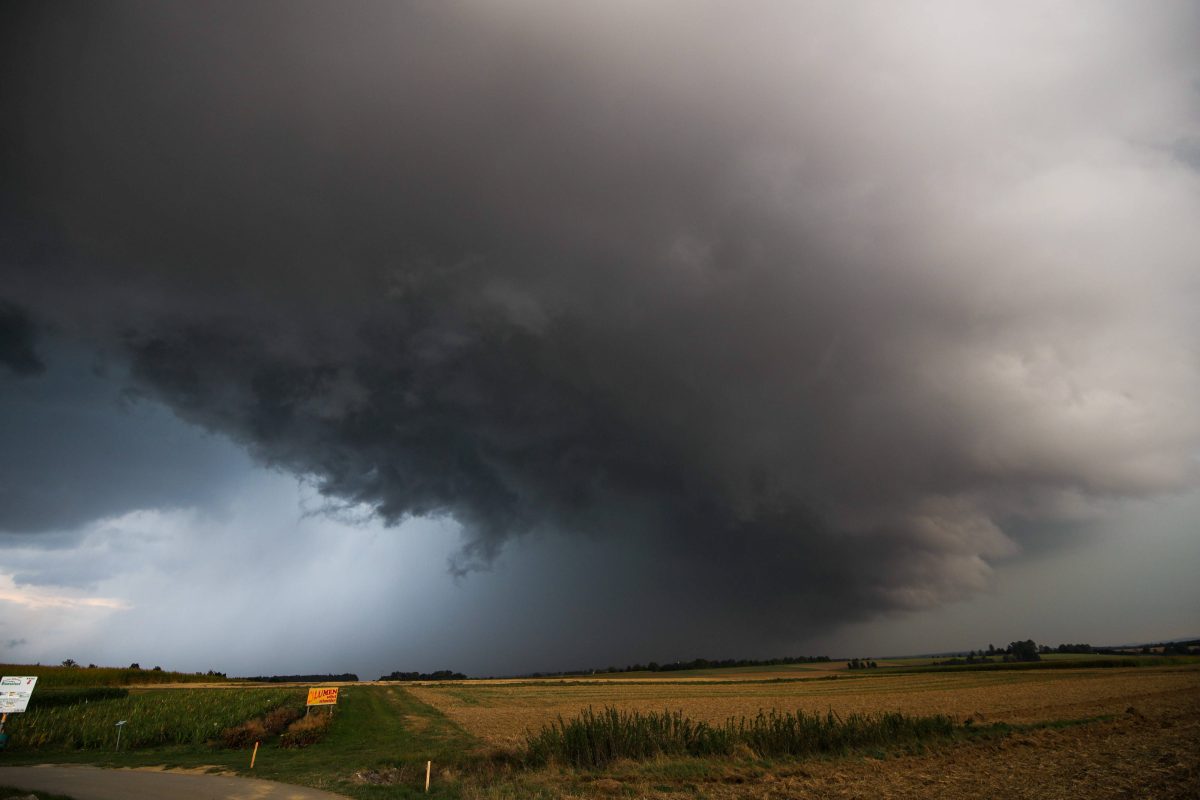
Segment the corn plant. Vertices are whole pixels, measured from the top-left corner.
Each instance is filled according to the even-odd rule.
[[[197,745],[217,739],[224,729],[264,715],[273,709],[286,705],[303,705],[303,693],[295,689],[203,689],[199,690],[156,690],[131,693],[127,697],[98,700],[67,706],[53,706],[10,716],[6,729],[10,736],[10,749],[50,748],[65,749],[108,749],[115,747],[118,721],[126,720],[120,745],[123,749],[167,745]]]

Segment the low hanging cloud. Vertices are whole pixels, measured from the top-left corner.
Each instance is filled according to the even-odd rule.
[[[987,587],[992,565],[1119,501],[1194,488],[1200,439],[1199,175],[1192,152],[1200,138],[1200,17],[1186,4],[1136,12],[1117,6],[768,6],[755,13],[704,6],[616,4],[585,9],[547,5],[362,6],[352,15],[302,3],[287,8],[130,5],[72,15],[33,6],[6,45],[6,80],[5,199],[4,363],[31,374],[39,362],[25,343],[23,316],[129,365],[132,387],[195,424],[231,437],[261,460],[312,480],[333,504],[366,505],[389,524],[414,516],[452,516],[467,539],[452,568],[462,573],[489,564],[512,538],[528,534],[605,538],[673,566],[657,591],[720,610],[733,626],[754,615],[795,632],[963,597]]]

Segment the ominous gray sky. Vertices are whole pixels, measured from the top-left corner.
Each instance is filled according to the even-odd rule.
[[[0,50],[0,641],[5,659],[156,661],[181,668],[287,672],[453,668],[485,673],[686,658],[973,647],[1018,638],[1120,640],[1200,633],[1200,592],[1177,564],[1197,562],[1200,402],[1200,5],[1180,4],[758,3],[262,4],[6,4]],[[1114,594],[1121,613],[1095,613]]]

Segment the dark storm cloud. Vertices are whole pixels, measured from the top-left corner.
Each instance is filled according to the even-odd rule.
[[[50,366],[33,379],[0,374],[0,520],[5,545],[35,541],[21,534],[36,534],[36,543],[45,548],[66,548],[78,542],[73,530],[91,520],[123,514],[131,509],[213,506],[223,491],[249,466],[228,443],[179,423],[168,411],[152,404],[140,403],[120,391],[121,373],[104,375],[92,358],[60,346],[46,351]]]
[[[4,83],[6,228],[41,232],[5,260],[6,290],[43,320],[128,358],[137,387],[189,421],[233,437],[263,461],[313,479],[333,502],[370,505],[389,523],[414,515],[452,515],[469,535],[456,570],[489,562],[511,537],[532,532],[636,539],[629,552],[667,564],[657,591],[724,615],[730,629],[753,618],[800,631],[893,608],[922,608],[986,587],[991,563],[1063,521],[1094,513],[1104,502],[1192,486],[1197,452],[1196,175],[1170,153],[1197,130],[1195,12],[1179,5],[1136,27],[1109,8],[1020,13],[951,4],[921,11],[780,7],[745,17],[698,6],[533,7],[357,5],[353,14],[308,4],[34,7],[7,36]],[[644,590],[615,579],[613,593]]]
[[[24,310],[0,299],[0,363],[16,374],[25,376],[37,374],[45,370],[45,366],[34,350],[35,334],[34,326]]]

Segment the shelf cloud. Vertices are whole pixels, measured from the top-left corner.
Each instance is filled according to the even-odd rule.
[[[332,508],[364,506],[388,524],[429,516],[456,519],[466,538],[450,569],[469,580],[518,537],[585,538],[669,566],[660,577],[613,578],[612,594],[643,593],[720,614],[731,630],[751,619],[795,635],[893,610],[927,609],[986,589],[998,561],[1051,546],[1057,536],[1127,500],[1194,489],[1200,464],[1200,170],[1199,14],[1191,4],[1163,4],[1150,13],[1115,4],[945,4],[763,4],[757,11],[714,4],[366,4],[353,16],[321,4],[30,6],[4,36],[4,155],[0,362],[25,381],[40,381],[36,331],[88,345],[129,372],[125,388],[241,445],[259,461],[313,481]]]

